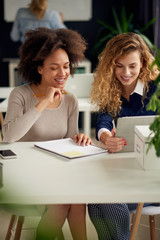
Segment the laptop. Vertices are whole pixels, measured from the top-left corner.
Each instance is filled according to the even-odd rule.
[[[123,147],[124,148],[120,151],[118,152],[134,152],[134,127],[137,125],[150,125],[154,120],[157,116],[155,115],[152,115],[148,116],[134,116],[118,118],[117,121],[116,137],[120,137],[124,138],[127,142],[127,145]]]

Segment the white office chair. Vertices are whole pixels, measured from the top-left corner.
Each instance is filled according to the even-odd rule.
[[[84,74],[74,74],[74,76],[72,77],[70,76],[66,83],[65,89],[70,92],[74,94],[77,98],[79,103],[79,111],[83,113],[82,117],[83,121],[83,125],[82,125],[84,128],[83,132],[89,136],[91,135],[90,131],[91,127],[91,111],[89,101],[90,94],[93,80],[93,74],[91,73],[86,73]]]
[[[91,90],[93,79],[93,74],[91,73],[86,73],[82,74],[74,74],[74,77],[70,76],[66,83],[65,88],[67,90],[71,92],[78,98],[89,98]]]
[[[147,215],[149,216],[150,232],[150,239],[152,240],[156,240],[155,225],[155,215],[160,215],[160,206],[147,206],[143,208],[141,214],[142,215]],[[130,211],[131,216],[132,214],[131,219],[131,228],[132,226],[133,219],[135,212],[136,214],[136,209],[135,211]]]

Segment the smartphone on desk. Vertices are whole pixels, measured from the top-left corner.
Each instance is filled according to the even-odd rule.
[[[0,156],[4,159],[10,159],[18,157],[17,156],[12,150],[8,149],[6,150],[0,150]]]

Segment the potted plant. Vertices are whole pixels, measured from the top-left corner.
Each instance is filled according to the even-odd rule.
[[[151,140],[149,144],[149,146],[148,150],[150,149],[152,145],[155,147],[156,154],[159,158],[160,156],[160,73],[157,79],[156,78],[155,84],[157,85],[157,89],[155,93],[153,94],[147,107],[148,110],[157,111],[157,116],[154,121],[150,126],[151,134],[153,134],[153,138]],[[156,64],[160,72],[160,50],[158,50],[154,45],[154,48],[156,51],[155,61],[153,63],[151,67]]]
[[[144,33],[146,30],[147,29],[155,22],[156,18],[154,18],[148,22],[145,26],[139,29],[136,28],[133,22],[134,13],[131,13],[128,18],[126,12],[124,5],[121,10],[121,14],[119,18],[118,15],[114,7],[112,10],[114,21],[114,25],[110,25],[105,22],[101,20],[98,20],[98,23],[100,23],[102,27],[99,30],[97,36],[96,42],[92,49],[93,53],[99,54],[104,48],[108,40],[109,40],[116,35],[127,32],[133,32],[137,33],[143,37],[143,38],[149,46],[152,46],[153,45],[149,39]]]

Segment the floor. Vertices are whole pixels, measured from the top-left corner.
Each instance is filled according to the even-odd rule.
[[[141,216],[141,220],[140,223],[136,237],[136,239],[134,240],[150,240],[150,234],[149,221],[149,217],[147,216]],[[156,240],[159,240],[160,238],[160,215],[156,215],[158,216],[155,216],[156,230]]]
[[[40,219],[39,217],[26,217],[25,220],[21,236],[21,240],[34,240],[35,238],[35,234],[37,225]],[[7,212],[3,210],[5,209],[0,208],[0,240],[5,240],[5,237],[11,214]],[[98,240],[97,234],[87,214],[87,232],[88,240]],[[65,240],[72,240],[71,234],[68,225],[67,221],[63,227],[63,231],[65,236]]]
[[[23,229],[21,236],[21,240],[34,240],[35,238],[35,233],[37,225],[40,219],[39,217],[30,217],[32,218],[27,217],[24,224]],[[149,223],[148,219],[149,220],[148,216],[143,216],[142,215],[141,220],[135,240],[150,240]],[[5,240],[5,237],[9,221],[11,216],[9,212],[4,211],[4,209],[0,208],[0,240]],[[97,234],[87,214],[87,232],[88,240],[98,240]],[[71,234],[68,225],[67,221],[63,227],[63,231],[65,236],[65,240],[72,240]],[[156,227],[156,240],[160,240],[160,215],[155,217]]]

